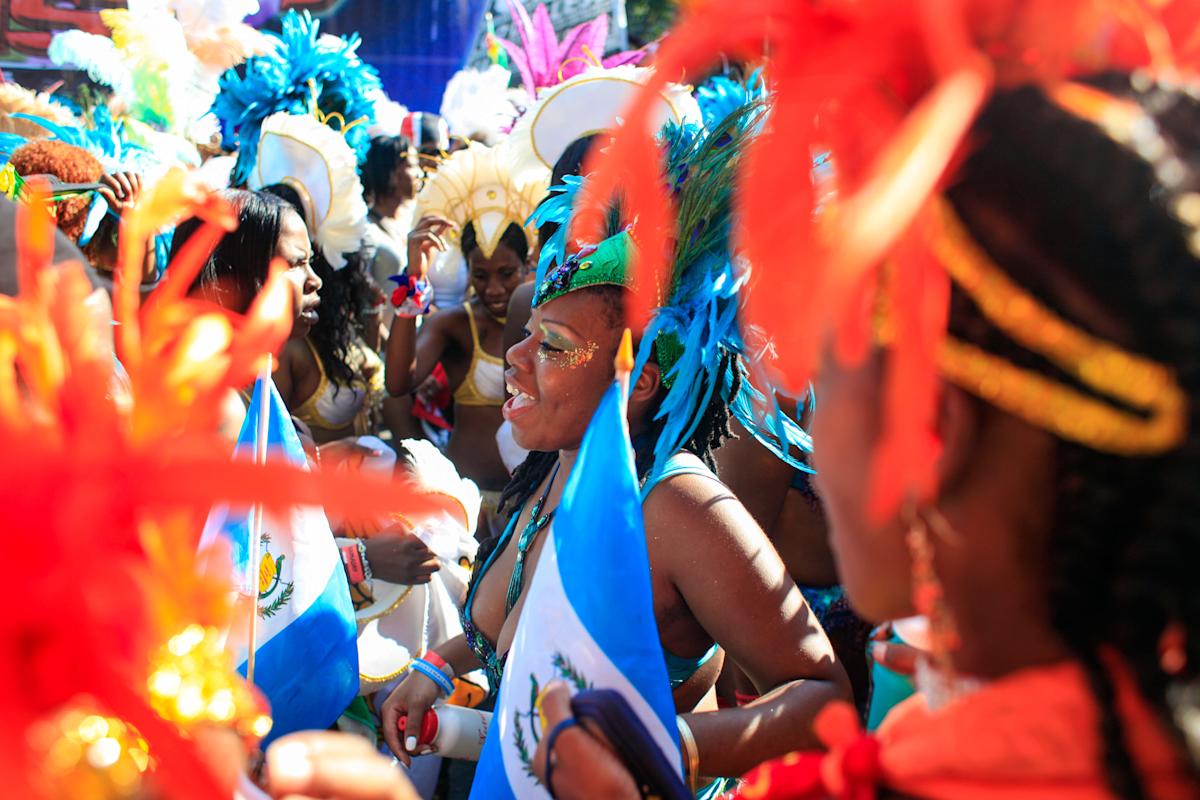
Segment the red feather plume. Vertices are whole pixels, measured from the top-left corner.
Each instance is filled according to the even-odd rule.
[[[664,243],[674,240],[670,199],[659,182],[641,179],[663,171],[648,122],[650,99],[669,81],[697,74],[724,55],[748,61],[765,55],[773,100],[768,125],[746,155],[737,194],[735,246],[753,267],[746,303],[748,321],[765,334],[776,359],[764,366],[784,388],[803,393],[830,342],[834,356],[846,362],[863,358],[870,344],[870,318],[880,265],[890,260],[896,273],[886,289],[897,335],[886,387],[885,439],[877,456],[871,510],[876,517],[892,514],[905,499],[928,499],[934,491],[933,466],[939,449],[933,427],[938,382],[933,357],[945,327],[948,281],[927,248],[938,227],[926,219],[925,208],[963,154],[967,133],[994,86],[1056,82],[1100,67],[1194,70],[1200,47],[1200,3],[1129,0],[713,0],[692,3],[656,53],[654,77],[631,103],[610,147],[589,160],[591,173],[576,223],[584,238],[595,238],[602,208],[618,194],[636,223],[640,244],[639,291],[634,300],[635,320],[646,320],[656,297],[644,287],[660,285],[667,269]],[[836,199],[818,214],[808,158],[828,151],[836,174]]]
[[[155,787],[171,798],[209,798],[231,794],[185,730],[156,713],[146,686],[152,662],[168,640],[192,624],[223,627],[230,623],[229,586],[200,576],[195,551],[205,516],[215,503],[282,507],[320,502],[336,513],[433,512],[436,501],[389,482],[344,474],[321,475],[283,466],[231,461],[230,445],[216,434],[214,410],[229,391],[250,384],[265,354],[277,351],[290,331],[293,311],[278,267],[245,317],[186,296],[186,290],[213,245],[235,222],[227,204],[199,188],[195,178],[178,170],[150,188],[122,221],[122,258],[114,303],[117,338],[130,386],[129,398],[115,388],[109,316],[89,314],[85,300],[92,291],[81,264],[52,265],[52,220],[36,198],[18,209],[19,295],[0,298],[0,434],[8,456],[0,461],[0,526],[9,555],[0,566],[6,613],[0,621],[0,705],[7,711],[0,735],[0,782],[13,797],[69,797],[68,786],[54,785],[46,759],[55,755],[38,749],[33,731],[43,730],[62,712],[79,707],[123,720],[146,739]],[[198,214],[207,221],[142,308],[138,308],[137,285],[146,238],[163,224]]]

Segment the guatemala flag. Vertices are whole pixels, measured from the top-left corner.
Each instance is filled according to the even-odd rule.
[[[640,498],[619,383],[613,382],[592,419],[532,579],[507,662],[496,707],[471,792],[471,798],[549,798],[531,771],[533,754],[542,735],[534,703],[542,687],[555,680],[565,680],[576,691],[583,689],[614,689],[628,702],[667,762],[681,775],[682,761],[677,740],[674,706],[655,618]]]
[[[325,729],[332,724],[356,696],[359,685],[355,619],[341,559],[322,508],[305,505],[283,514],[264,514],[257,566],[252,564],[250,533],[254,512],[250,509],[213,508],[201,540],[201,550],[223,539],[229,544],[236,584],[246,594],[257,594],[257,643],[254,682],[270,702],[274,725],[263,747],[279,736],[305,729]],[[269,376],[259,377],[234,453],[234,459],[255,459],[264,414],[266,426],[267,460],[284,460],[307,469],[307,461],[287,409]],[[243,675],[247,673],[247,643],[241,642],[235,658]]]

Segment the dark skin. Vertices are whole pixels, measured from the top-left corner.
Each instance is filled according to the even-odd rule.
[[[400,207],[413,200],[421,185],[424,173],[419,162],[416,150],[411,150],[397,163],[389,180],[387,191],[370,196],[371,209],[384,218],[394,217]]]
[[[939,499],[935,508],[921,512],[944,519],[948,533],[930,535],[936,569],[962,645],[950,655],[958,672],[993,680],[1025,668],[1055,663],[1069,657],[1068,650],[1051,625],[1045,571],[1054,495],[1054,439],[1050,435],[981,402],[953,386],[945,386],[938,429],[945,446],[939,461]],[[829,514],[831,538],[843,582],[857,610],[875,622],[914,614],[904,511],[879,524],[867,521],[868,484],[862,480],[881,439],[883,354],[854,369],[836,366],[828,355],[816,386],[824,408],[837,408],[837,414],[815,413],[813,423],[818,487]],[[554,790],[564,800],[593,797],[592,786],[612,787],[605,797],[637,798],[623,766],[603,740],[574,727],[561,736],[555,749]],[[551,723],[570,714],[563,701],[569,690],[560,685],[549,691],[542,705]],[[545,774],[544,741],[533,762]],[[912,652],[895,653],[897,663],[911,660]]]
[[[514,291],[510,300],[503,338],[505,353],[525,338],[525,330],[532,312],[532,301],[536,288],[531,280],[520,286]]]
[[[737,438],[728,441],[716,452],[721,477],[759,524],[766,531],[793,579],[801,586],[828,587],[839,582],[823,512],[803,492],[791,486],[794,468],[778,458],[735,421],[732,426]],[[849,675],[858,700],[865,700],[869,692],[867,665],[861,645],[854,630],[840,630],[835,633],[827,631]],[[727,664],[726,675],[722,680],[721,692],[732,699],[734,690],[753,695],[753,689],[734,664]],[[795,403],[786,399],[781,402],[783,413],[795,414]]]
[[[290,338],[285,344],[280,356],[280,370],[286,370],[289,377],[289,395],[283,399],[290,409],[303,403],[316,392],[320,384],[321,370],[316,358],[303,339]],[[355,435],[353,422],[340,428],[312,428],[312,434],[318,444],[324,444]],[[363,379],[369,381],[374,374],[374,365],[367,365],[362,374]]]
[[[84,249],[91,263],[100,271],[110,273],[116,269],[118,258],[118,219],[128,207],[135,205],[142,192],[142,180],[139,174],[131,172],[117,172],[102,176],[100,180],[101,187],[95,190],[107,203],[111,212],[100,224],[92,240]],[[141,279],[143,284],[153,283],[157,270],[153,248],[148,248],[144,261]]]
[[[474,349],[466,308],[445,308],[426,317],[418,334],[415,320],[398,316],[393,320],[388,341],[386,377],[389,395],[400,396],[411,393],[426,379],[439,362],[443,364],[452,390],[457,390],[467,376]],[[490,256],[485,256],[480,248],[473,249],[467,258],[471,284],[475,291],[468,304],[484,351],[498,358],[502,356],[503,319],[513,292],[525,278],[526,265],[512,249],[501,243]],[[496,447],[495,434],[503,419],[498,407],[456,405],[454,412],[455,424],[447,454],[464,476],[474,480],[482,490],[499,491],[508,482],[508,475]],[[448,247],[443,235],[453,226],[448,220],[431,216],[421,220],[409,236],[409,266],[426,275],[434,253]]]
[[[663,648],[681,657],[698,658],[716,641],[742,666],[764,697],[747,708],[687,715],[698,742],[704,774],[737,775],[763,760],[815,742],[811,730],[812,717],[830,699],[849,697],[848,683],[828,643],[765,535],[728,489],[708,476],[680,475],[659,483],[643,505],[656,618]],[[547,509],[556,508],[592,413],[613,378],[613,361],[622,329],[614,324],[605,300],[594,293],[578,292],[553,300],[532,312],[529,337],[508,352],[508,381],[515,395],[504,408],[518,444],[531,449],[559,451],[560,468],[556,479],[546,478],[535,497],[549,485]],[[544,532],[537,537],[526,558],[522,593],[512,612],[504,615],[505,597],[516,557],[516,547],[505,547],[479,583],[471,612],[477,627],[504,653],[511,646],[528,586],[545,542]],[[408,759],[394,726],[400,713],[421,714],[438,692],[428,678],[407,678],[383,705],[384,734],[397,756]],[[651,365],[635,380],[629,404],[631,432],[644,430],[659,401],[661,385],[658,367]],[[479,666],[462,636],[434,648],[461,673]],[[677,709],[690,713],[715,680],[713,673],[705,677],[706,685],[687,684],[675,693]],[[522,511],[515,528],[522,529],[533,509],[530,502]]]
[[[769,536],[795,581],[806,586],[830,586],[839,582],[823,514],[815,509],[801,491],[790,487],[795,470],[760,444],[738,423],[733,422],[733,428],[737,438],[727,441],[716,454],[722,478]],[[788,403],[783,411],[794,415],[794,403]]]

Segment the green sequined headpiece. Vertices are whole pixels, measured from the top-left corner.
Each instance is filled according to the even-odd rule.
[[[566,258],[563,263],[548,270],[545,277],[535,289],[533,306],[538,307],[552,300],[577,290],[593,286],[608,285],[631,288],[631,267],[634,261],[634,248],[632,240],[627,231],[623,231],[602,241],[593,249],[585,249]]]

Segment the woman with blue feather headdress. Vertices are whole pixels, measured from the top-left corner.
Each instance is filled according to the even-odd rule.
[[[782,456],[796,459],[810,444],[797,423],[775,412],[771,391],[751,383],[738,322],[739,294],[748,272],[727,257],[734,169],[765,113],[761,104],[748,104],[709,132],[697,125],[669,125],[660,138],[669,153],[668,183],[676,195],[684,238],[673,244],[673,274],[649,325],[641,333],[627,408],[640,480],[656,617],[681,728],[699,745],[700,758],[690,763],[689,779],[706,795],[720,791],[722,784],[699,776],[733,776],[768,753],[791,751],[811,738],[811,719],[828,699],[849,695],[847,679],[822,631],[760,527],[716,476],[714,452],[728,436],[730,420],[737,419]],[[539,554],[594,409],[614,378],[613,358],[626,323],[625,306],[638,249],[636,222],[631,228],[613,214],[607,239],[581,248],[567,241],[567,224],[542,245],[547,259],[537,280],[527,338],[508,351],[508,400],[503,408],[517,443],[532,451],[502,495],[509,522],[501,536],[483,544],[463,615],[466,634],[434,648],[457,672],[483,665],[498,682]],[[721,670],[724,653],[744,669],[764,699],[746,708],[712,712],[699,710]],[[437,688],[422,675],[412,675],[385,702],[385,713],[419,714],[434,698]],[[572,179],[538,210],[533,222],[570,221],[571,199],[580,182]]]

